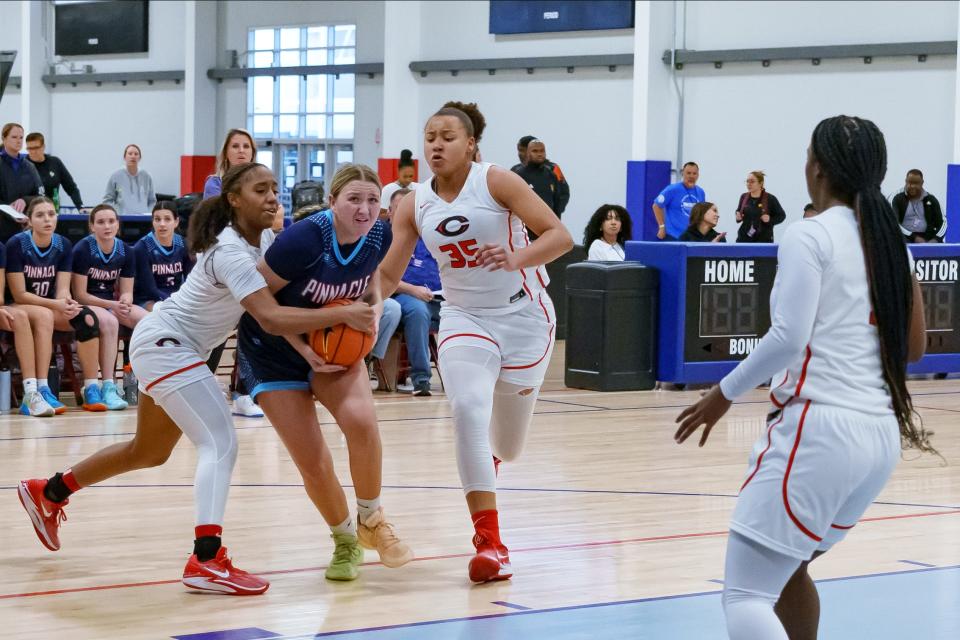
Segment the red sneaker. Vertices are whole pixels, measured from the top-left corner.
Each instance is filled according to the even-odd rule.
[[[225,547],[221,547],[214,559],[204,562],[200,562],[195,555],[191,555],[184,570],[182,581],[184,585],[193,589],[215,592],[230,595],[258,595],[264,593],[269,588],[270,584],[267,580],[238,569],[233,566]]]
[[[21,503],[29,516],[38,537],[43,545],[52,552],[60,549],[59,533],[60,523],[68,519],[63,509],[69,502],[68,498],[61,503],[52,502],[45,497],[44,492],[48,480],[43,479],[20,480],[18,487],[18,495]]]
[[[478,532],[473,539],[473,543],[477,551],[476,555],[470,560],[468,567],[469,577],[472,582],[479,583],[510,579],[513,575],[507,548],[501,544],[491,542]]]

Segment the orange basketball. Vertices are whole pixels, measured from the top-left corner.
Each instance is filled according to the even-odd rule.
[[[311,348],[328,363],[347,367],[364,358],[372,349],[374,342],[372,335],[354,329],[345,324],[341,324],[313,331],[309,338]],[[353,300],[337,299],[326,304],[323,308],[353,304]]]

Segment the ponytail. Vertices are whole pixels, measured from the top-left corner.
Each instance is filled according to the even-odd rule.
[[[222,192],[218,195],[203,200],[197,207],[190,217],[187,236],[187,245],[189,250],[194,253],[202,253],[217,243],[217,236],[229,225],[235,221],[235,212],[229,202],[228,193],[239,193],[244,181],[244,177],[253,169],[267,167],[258,163],[247,163],[229,169],[223,177],[222,182]]]
[[[906,368],[908,353],[909,327],[913,304],[913,280],[903,239],[897,220],[889,203],[882,193],[880,186],[886,172],[887,156],[883,134],[872,121],[852,117],[839,116],[822,121],[815,129],[811,143],[811,150],[826,174],[832,190],[837,197],[852,205],[859,227],[872,308],[877,325],[882,373],[898,423],[903,447],[936,453],[929,439],[930,434],[920,423],[906,385]]]

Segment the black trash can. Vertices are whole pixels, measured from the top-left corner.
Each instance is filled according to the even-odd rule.
[[[656,385],[656,359],[658,271],[635,262],[583,262],[571,265],[566,269],[567,325],[565,369],[565,384],[569,387],[601,391],[649,390]]]

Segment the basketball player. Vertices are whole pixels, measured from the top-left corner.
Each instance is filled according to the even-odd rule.
[[[85,408],[96,404],[97,397],[110,411],[127,409],[128,403],[120,397],[115,381],[115,368],[117,356],[119,323],[131,329],[147,314],[145,310],[133,304],[133,284],[136,268],[135,254],[123,241],[116,237],[119,230],[119,216],[111,204],[100,204],[92,209],[89,220],[92,233],[76,244],[73,251],[73,272],[72,293],[77,302],[88,307],[96,316],[100,334],[100,370],[103,386],[98,386],[96,378],[84,380],[83,393]]]
[[[14,322],[14,340],[23,373],[25,395],[19,413],[26,415],[49,415],[65,413],[66,407],[51,390],[46,376],[51,360],[54,329],[69,331],[76,329],[78,354],[85,377],[96,378],[99,339],[90,326],[94,319],[93,313],[75,302],[70,296],[72,245],[66,238],[55,233],[57,214],[54,203],[48,198],[40,196],[33,199],[25,211],[31,228],[11,237],[6,244],[7,299],[15,303],[10,307],[25,315],[28,323],[22,330],[19,321]],[[32,340],[32,356],[29,348]],[[21,342],[27,342],[27,349]]]
[[[839,115],[819,123],[813,133],[806,164],[806,182],[814,208],[822,213],[790,226],[779,247],[778,271],[771,297],[771,328],[749,357],[698,402],[680,413],[676,440],[681,443],[705,424],[700,446],[734,399],[786,369],[770,395],[773,405],[766,432],[756,444],[732,519],[727,551],[723,598],[729,635],[733,640],[816,639],[820,603],[814,583],[806,572],[808,563],[844,538],[884,486],[899,457],[901,444],[933,453],[927,434],[917,423],[905,381],[907,361],[917,361],[926,349],[922,297],[894,215],[880,188],[887,167],[884,136],[872,121]]]
[[[402,200],[393,221],[394,243],[380,270],[384,295],[393,294],[420,237],[438,263],[445,301],[441,310],[439,336],[439,364],[453,412],[458,468],[475,530],[476,554],[469,563],[469,578],[476,583],[509,578],[512,574],[507,547],[501,542],[495,489],[496,471],[494,461],[515,459],[522,449],[554,343],[555,314],[546,290],[547,278],[542,266],[572,248],[572,237],[545,203],[513,172],[491,165],[471,161],[486,123],[475,104],[448,103],[429,119],[424,130],[424,154],[435,177]],[[527,240],[524,224],[540,236],[532,243]]]
[[[152,213],[152,231],[134,244],[137,270],[134,291],[134,303],[149,312],[157,302],[164,300],[181,287],[193,266],[193,262],[187,250],[184,238],[176,232],[180,219],[174,202],[161,200],[154,207]]]
[[[414,558],[411,549],[399,539],[380,507],[382,450],[367,370],[362,357],[347,368],[326,364],[299,334],[285,339],[267,334],[250,315],[244,315],[240,322],[241,376],[280,436],[303,477],[305,490],[331,529],[336,548],[325,575],[330,580],[352,580],[358,577],[358,568],[364,558],[361,546],[377,550],[384,565],[397,568]],[[391,243],[390,225],[378,219],[380,204],[380,183],[376,172],[364,165],[345,164],[334,175],[329,196],[330,209],[305,218],[285,231],[266,253],[259,267],[281,304],[314,309],[338,299],[355,300],[353,305],[318,310],[329,318],[322,326],[337,325],[336,310],[346,308],[370,309],[382,306],[376,269]],[[314,398],[330,411],[346,438],[357,500],[358,520],[352,519],[316,414]],[[371,314],[371,322],[362,330],[375,335],[377,326]]]
[[[41,542],[52,551],[60,549],[59,528],[69,496],[80,489],[132,470],[164,464],[183,432],[197,446],[198,458],[195,484],[196,522],[194,551],[184,570],[183,583],[190,588],[232,595],[257,595],[267,590],[269,582],[234,567],[221,543],[224,509],[238,447],[230,411],[213,373],[204,364],[209,351],[233,331],[245,309],[267,329],[281,334],[308,331],[330,317],[331,313],[279,306],[255,266],[262,249],[261,234],[272,226],[277,206],[277,184],[270,170],[259,164],[246,164],[230,169],[224,176],[222,195],[204,201],[191,216],[188,245],[199,257],[183,287],[153,309],[135,329],[131,342],[131,361],[141,389],[136,438],[103,449],[64,472],[49,478],[20,481],[18,494]],[[372,310],[339,309],[337,321],[366,328],[373,319]],[[273,239],[267,233],[262,242]]]

